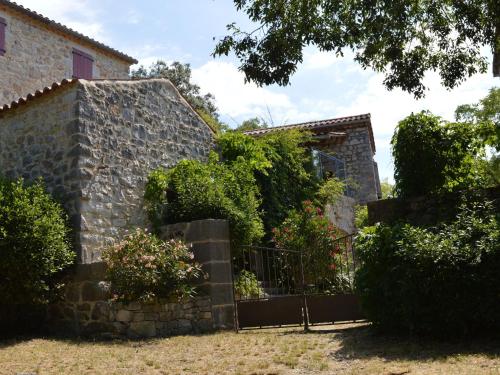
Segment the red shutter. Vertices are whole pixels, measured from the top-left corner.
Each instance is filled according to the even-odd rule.
[[[79,78],[91,80],[93,77],[93,57],[81,51],[74,49],[73,52],[73,78]]]
[[[6,27],[7,25],[6,20],[0,17],[0,56],[4,55],[6,51],[5,39]]]

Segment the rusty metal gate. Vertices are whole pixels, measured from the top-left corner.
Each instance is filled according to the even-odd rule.
[[[358,299],[353,290],[354,273],[358,265],[353,245],[353,235],[338,239],[335,243],[337,251],[337,261],[327,270],[318,270],[314,263],[301,251],[255,246],[244,246],[233,252],[233,280],[237,329],[270,327],[292,325],[302,325],[306,328],[310,325],[363,319]]]

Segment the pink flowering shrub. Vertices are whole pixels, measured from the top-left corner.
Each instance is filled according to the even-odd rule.
[[[343,268],[343,257],[341,245],[337,240],[344,235],[342,231],[334,226],[323,214],[322,209],[308,200],[303,202],[302,210],[299,211],[295,210],[291,211],[281,226],[273,229],[273,241],[277,248],[299,251],[303,254],[304,271],[306,280],[306,284],[313,284],[323,290],[328,289],[332,291],[344,288],[339,284],[343,283],[339,270]]]
[[[114,299],[125,301],[153,301],[159,298],[182,298],[192,296],[195,292],[192,282],[202,276],[201,266],[193,261],[194,256],[187,245],[179,240],[163,241],[144,230],[138,229],[134,232],[126,236],[122,241],[106,249],[101,256],[107,265],[107,277],[110,282]]]

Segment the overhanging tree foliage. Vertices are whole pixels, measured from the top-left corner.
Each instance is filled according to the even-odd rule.
[[[480,49],[487,45],[493,52],[493,76],[500,76],[500,2],[496,0],[484,0],[462,1],[454,0],[430,1],[396,0],[392,1],[356,0],[233,0],[237,10],[245,12],[256,25],[256,29],[249,32],[242,30],[234,23],[228,25],[229,35],[220,40],[214,51],[214,56],[225,55],[232,51],[241,61],[240,69],[245,73],[247,80],[266,85],[272,84],[287,85],[291,76],[303,60],[304,47],[314,45],[323,51],[329,51],[341,57],[347,49],[355,52],[355,60],[364,68],[371,68],[386,75],[384,82],[388,90],[398,87],[419,97],[424,95],[425,87],[422,82],[426,71],[438,71],[445,87],[452,88],[475,73],[487,71],[487,62]]]

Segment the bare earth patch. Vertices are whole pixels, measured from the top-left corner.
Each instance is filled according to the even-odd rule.
[[[300,328],[244,331],[239,333],[229,332],[198,336],[183,336],[143,341],[127,341],[97,342],[55,339],[35,339],[0,341],[0,374],[136,374],[140,373],[155,374],[382,374],[391,375],[414,374],[500,374],[500,341],[480,341],[453,343],[428,342],[384,337],[373,334],[368,325],[360,323],[320,327],[313,327],[313,332],[305,334]]]

